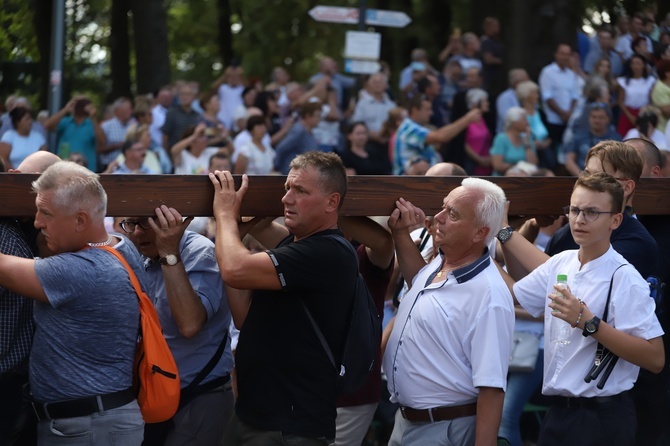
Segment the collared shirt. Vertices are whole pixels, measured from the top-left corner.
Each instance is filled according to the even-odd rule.
[[[396,176],[404,174],[405,168],[405,164],[414,157],[418,156],[424,158],[429,162],[431,166],[439,162],[439,157],[436,151],[432,145],[426,145],[425,140],[430,131],[429,129],[415,122],[407,117],[401,124],[396,133],[394,152],[394,163],[393,172]]]
[[[374,132],[378,132],[382,129],[383,124],[388,118],[388,112],[397,106],[384,92],[382,99],[378,100],[367,92],[363,91],[359,100],[356,105],[351,122],[356,122],[360,121],[364,122],[370,131]]]
[[[106,137],[107,145],[110,145],[122,142],[126,140],[126,134],[129,127],[136,122],[133,118],[124,124],[117,118],[115,117],[102,123],[101,127]],[[119,148],[106,153],[100,154],[100,162],[103,166],[107,165],[116,159],[117,156],[121,153],[121,149]]]
[[[442,257],[438,256],[417,274],[410,289],[405,295],[400,305],[384,357],[383,366],[388,378],[388,387],[392,401],[418,409],[469,403],[477,399],[479,387],[492,387],[505,389],[508,365],[513,342],[514,316],[512,298],[497,269],[492,262],[487,249],[479,259],[472,263],[449,273],[444,282],[430,283],[440,268]]]
[[[180,240],[179,253],[190,282],[202,303],[207,314],[207,321],[195,336],[187,338],[182,335],[171,313],[161,265],[146,259],[145,264],[148,280],[149,294],[153,299],[163,330],[164,335],[172,352],[178,367],[182,387],[188,385],[213,357],[228,330],[231,320],[231,314],[228,306],[223,283],[217,263],[213,243],[205,237],[191,231],[186,231]],[[223,355],[211,373],[202,381],[207,382],[230,373],[234,365],[230,345],[230,337],[228,337]]]
[[[16,371],[27,359],[30,353],[34,331],[33,312],[33,303],[32,299],[25,298],[7,289],[0,287],[0,376]],[[9,218],[1,218],[0,223],[0,253],[7,255],[12,255],[24,258],[32,258],[33,256],[29,246],[17,222]]]
[[[619,52],[624,60],[628,60],[634,53],[632,48],[632,44],[633,38],[629,32],[619,38],[616,43],[615,49]],[[650,38],[646,36],[640,34],[639,36],[645,38],[647,46],[647,50],[649,53],[653,53],[653,46]]]
[[[562,321],[552,315],[548,303],[548,296],[553,290],[553,285],[558,274],[566,274],[571,292],[583,301],[595,315],[602,318],[607,297],[610,280],[614,277],[607,323],[625,333],[647,340],[661,336],[663,332],[656,317],[654,300],[649,296],[649,286],[639,273],[619,254],[611,246],[606,253],[582,266],[578,258],[578,250],[565,251],[552,257],[514,285],[514,293],[520,304],[534,317],[544,315],[545,333],[547,339],[553,324]],[[562,345],[549,341],[545,342],[543,394],[554,395],[590,397],[616,395],[631,388],[638,377],[639,367],[620,358],[602,391],[596,387],[599,379],[586,383],[583,378],[593,365],[597,341],[592,337],[582,337],[582,330],[576,328],[571,331],[570,344]],[[615,273],[616,268],[625,264]]]
[[[545,112],[549,123],[559,125],[567,124],[546,104],[549,99],[553,99],[558,107],[565,111],[569,110],[573,100],[575,101],[579,98],[581,91],[578,86],[577,75],[570,68],[561,69],[555,61],[542,69],[539,79],[539,84]]]
[[[519,102],[514,89],[509,88],[500,94],[496,100],[497,122],[496,128],[498,133],[503,132],[504,130],[504,120],[506,112],[511,108],[520,106]]]

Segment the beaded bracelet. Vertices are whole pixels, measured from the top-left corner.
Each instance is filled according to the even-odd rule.
[[[585,303],[580,299],[579,301],[580,305],[580,311],[577,319],[574,325],[572,325],[572,328],[576,328],[580,322],[583,315],[583,312],[585,307]]]

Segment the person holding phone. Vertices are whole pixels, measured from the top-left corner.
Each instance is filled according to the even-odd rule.
[[[106,137],[100,126],[95,105],[87,98],[83,96],[75,96],[59,111],[51,116],[45,123],[46,130],[57,132],[57,153],[62,159],[67,159],[71,153],[77,152],[83,155],[88,161],[86,168],[92,171],[97,171],[96,154],[97,147],[103,147],[106,143]]]

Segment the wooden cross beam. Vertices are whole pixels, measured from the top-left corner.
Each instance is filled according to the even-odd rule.
[[[154,209],[162,203],[175,208],[184,216],[212,216],[213,187],[208,177],[199,175],[101,175],[101,181],[108,195],[108,214],[112,216],[154,216]],[[433,215],[440,210],[443,198],[462,181],[463,177],[382,176],[350,176],[348,191],[340,214],[347,215],[386,216],[395,208],[395,200],[402,196],[424,210],[427,215]],[[562,207],[568,204],[575,177],[485,177],[502,187],[511,203],[510,213],[514,215],[548,215],[560,213]],[[285,176],[249,176],[249,189],[242,204],[242,214],[249,216],[281,216],[283,208],[281,198],[284,193]],[[0,173],[0,216],[31,216],[35,214],[34,195],[31,191],[31,182],[38,177],[32,174]],[[637,186],[634,201],[635,213],[653,215],[670,214],[670,178],[643,178]],[[235,179],[238,186],[242,178],[236,174]]]

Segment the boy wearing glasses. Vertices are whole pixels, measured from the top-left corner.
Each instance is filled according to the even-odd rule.
[[[553,324],[567,322],[573,327],[567,345],[547,341],[545,348],[543,394],[555,397],[541,429],[539,443],[545,445],[584,444],[593,445],[634,445],[636,420],[633,400],[628,391],[633,387],[641,367],[658,374],[664,366],[663,332],[654,313],[655,307],[646,282],[633,266],[614,250],[610,242],[611,233],[621,224],[624,193],[622,185],[612,176],[600,172],[592,174],[584,173],[577,179],[567,211],[570,230],[580,249],[565,251],[552,257],[516,283],[505,274],[506,281],[512,287],[515,300],[536,318],[543,314],[547,335]],[[597,343],[619,357],[603,387],[598,388],[602,375],[587,383],[584,378],[594,365]],[[558,274],[567,274],[570,290],[552,286]],[[610,287],[612,283],[607,320],[602,320]],[[549,295],[559,291],[564,298],[550,299]]]

